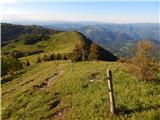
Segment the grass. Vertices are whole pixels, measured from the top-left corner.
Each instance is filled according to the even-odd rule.
[[[44,50],[46,52],[63,53],[67,53],[72,51],[74,47],[75,43],[76,43],[81,40],[84,39],[76,32],[64,32],[62,33],[51,35],[49,39],[45,41],[41,41],[35,44],[31,45],[26,45],[21,41],[13,42],[3,47],[2,46],[2,51],[8,52],[15,51],[13,50],[18,51],[25,52],[37,50],[37,49]]]
[[[160,84],[158,83],[150,82],[146,83],[138,80],[128,72],[128,68],[126,64],[114,62],[101,62],[103,61],[95,62],[87,62],[70,63],[70,61],[52,61],[48,62],[44,62],[39,64],[34,64],[18,72],[18,76],[15,76],[13,80],[2,84],[2,119],[19,120],[27,119],[28,120],[53,119],[72,120],[159,120],[160,116]],[[115,94],[116,106],[118,114],[117,116],[111,116],[109,109],[109,105],[108,90],[106,78],[106,69],[111,69],[113,73],[113,84]],[[48,87],[44,88],[36,87],[41,85],[48,77],[48,76],[57,75],[51,82]]]

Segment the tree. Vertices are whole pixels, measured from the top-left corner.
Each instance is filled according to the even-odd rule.
[[[67,54],[65,52],[62,56],[63,61],[64,60],[67,60]]]
[[[75,46],[73,50],[72,59],[72,61],[76,62],[77,61],[81,61],[82,59],[82,49],[80,44],[78,43],[76,44],[75,45]]]
[[[89,59],[92,60],[98,60],[100,56],[99,53],[100,55],[99,46],[97,44],[93,43],[92,43],[90,47],[90,52]]]
[[[82,52],[82,60],[85,61],[83,60],[88,60],[89,52],[89,46],[85,41],[81,41],[80,43],[80,47]]]
[[[21,62],[17,59],[13,57],[9,56],[2,56],[1,61],[1,68],[2,72],[1,70],[1,75],[4,76],[8,74],[13,75],[15,71],[16,72],[18,70],[22,69],[22,67],[23,67]]]
[[[78,43],[77,43],[74,48],[72,54],[72,61],[82,61],[83,59],[83,61],[88,59],[89,48],[87,44],[87,43],[84,42],[86,41],[82,41]]]
[[[49,61],[50,60],[50,56],[46,54],[44,54],[42,60],[45,61]]]
[[[2,77],[6,75],[8,73],[10,64],[6,57],[3,57],[2,55],[1,62],[1,75]]]
[[[138,79],[148,81],[155,80],[159,71],[159,66],[154,57],[154,54],[152,54],[152,51],[155,45],[152,42],[148,41],[141,41],[137,43],[137,52],[136,56],[132,58],[132,63],[133,63],[137,66],[137,70],[134,70],[134,73],[138,73],[136,75]]]
[[[50,60],[55,60],[56,57],[54,53],[50,55]]]
[[[59,53],[57,53],[56,58],[56,60],[61,60],[62,59],[62,55]]]
[[[30,66],[30,63],[27,59],[26,64],[26,66]]]
[[[67,53],[66,58],[67,56],[67,60],[72,60],[73,54],[74,53]]]
[[[36,62],[37,63],[41,63],[41,59],[38,55]]]

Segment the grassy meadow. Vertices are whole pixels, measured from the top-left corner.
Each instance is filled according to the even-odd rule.
[[[155,82],[146,82],[137,80],[133,75],[129,73],[128,64],[116,62],[91,61],[87,61],[72,63],[66,60],[67,61],[55,61],[43,62],[39,64],[34,64],[21,70],[13,77],[12,81],[7,82],[2,84],[2,119],[7,120],[53,120],[118,120],[160,120],[160,84]],[[108,88],[106,78],[106,73],[107,69],[111,69],[113,73],[113,85],[115,96],[117,115],[113,116],[110,113],[108,92]],[[42,83],[50,78],[50,82],[46,85]]]
[[[78,40],[79,41],[83,39],[79,34],[80,33],[74,32],[62,32],[62,33],[50,35],[49,39],[48,39],[45,41],[41,41],[35,44],[31,45],[25,45],[23,41],[19,41],[13,42],[3,47],[2,46],[2,51],[9,52],[16,51],[27,52],[36,50],[41,49],[39,50],[44,50],[44,52],[49,52],[62,53],[66,53],[72,51],[75,45],[75,42],[76,44]]]

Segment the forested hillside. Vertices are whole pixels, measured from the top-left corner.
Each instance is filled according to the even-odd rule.
[[[26,42],[26,44],[30,44],[35,43],[38,41],[44,40],[47,39],[48,35],[55,34],[55,33],[59,33],[59,31],[58,30],[54,30],[48,29],[38,26],[35,25],[29,26],[15,25],[6,23],[2,23],[1,26],[2,31],[1,32],[1,39],[2,45],[8,42],[15,40],[22,40]],[[32,40],[32,41],[30,40],[31,38]]]

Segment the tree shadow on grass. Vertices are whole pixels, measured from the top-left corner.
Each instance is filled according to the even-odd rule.
[[[145,107],[145,108],[141,106],[137,106],[137,107],[133,109],[129,109],[128,107],[124,105],[120,105],[116,110],[117,115],[123,115],[123,116],[132,114],[133,113],[147,111],[151,110],[155,110],[160,109],[160,104],[157,104],[157,105]]]

